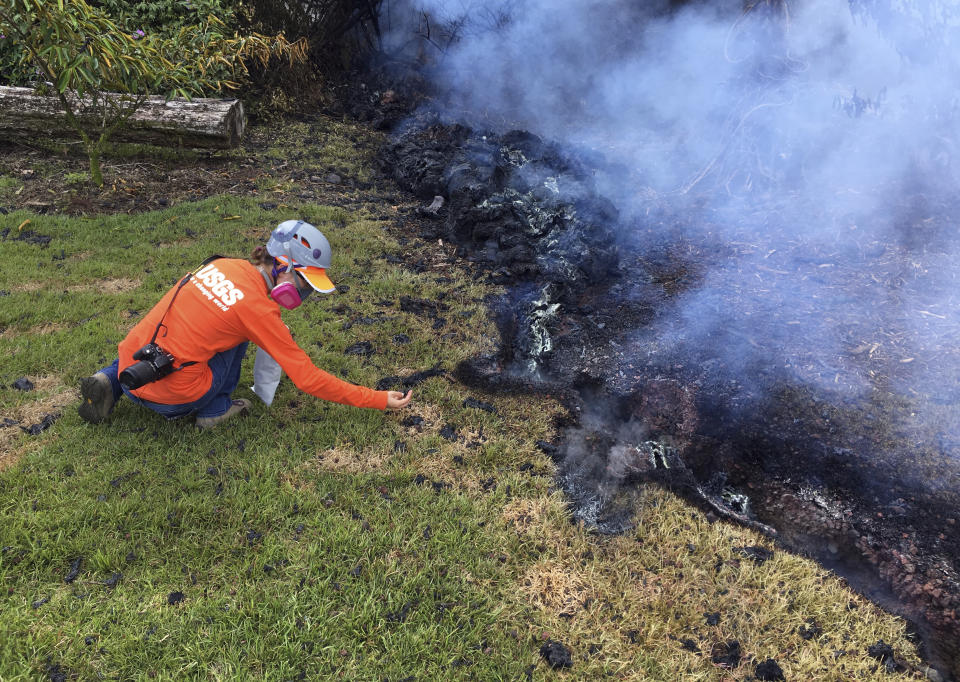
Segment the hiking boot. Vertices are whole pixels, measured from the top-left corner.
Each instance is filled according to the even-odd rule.
[[[234,399],[229,409],[224,414],[213,417],[198,417],[196,420],[196,427],[203,429],[208,429],[234,416],[246,415],[251,403],[245,399]]]
[[[80,385],[80,390],[82,398],[82,402],[78,409],[78,413],[81,418],[90,423],[99,423],[106,419],[113,407],[115,402],[110,380],[102,371],[82,379]]]

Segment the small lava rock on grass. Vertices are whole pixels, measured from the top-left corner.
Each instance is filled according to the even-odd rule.
[[[402,377],[393,375],[382,378],[376,383],[376,390],[391,390],[401,386],[404,388],[413,388],[429,378],[446,374],[446,371],[439,367],[435,367],[431,369],[413,373],[406,377]]]
[[[47,414],[39,423],[26,427],[19,427],[24,431],[31,435],[38,435],[50,427],[59,418],[59,414]]]
[[[416,386],[430,378],[445,375],[446,371],[440,367],[435,367],[427,370],[416,372],[402,379],[403,386],[410,388]]]
[[[727,642],[715,644],[711,652],[711,658],[712,662],[723,667],[734,668],[740,664],[741,654],[741,648],[739,642],[735,640],[731,640]]]
[[[12,387],[18,390],[23,391],[32,391],[35,387],[33,383],[26,377],[20,377],[13,382]]]
[[[366,357],[374,353],[373,347],[371,341],[362,341],[349,346],[344,350],[344,354],[349,355],[354,355]]]
[[[67,574],[64,579],[64,583],[71,583],[78,577],[80,569],[83,559],[83,557],[77,557],[71,564],[70,568]]]
[[[48,666],[46,671],[49,678],[50,682],[66,682],[71,674],[69,670],[61,667],[58,663]]]
[[[572,657],[570,649],[560,642],[548,640],[540,647],[540,654],[553,669],[568,668],[572,668]]]
[[[466,408],[478,409],[492,413],[497,415],[497,411],[494,405],[468,397],[464,400],[463,405]]]
[[[183,592],[179,591],[172,591],[168,596],[167,601],[169,605],[175,605],[179,604],[185,600],[185,596]]]
[[[762,564],[766,561],[773,558],[774,554],[773,551],[767,549],[759,546],[746,546],[744,547],[739,547],[734,549],[735,552],[742,555],[758,564]]]
[[[451,441],[457,440],[457,432],[455,427],[451,424],[447,424],[440,429],[439,435],[445,439]]]
[[[774,659],[767,659],[756,666],[754,673],[757,680],[761,680],[770,682],[775,681],[786,681],[781,668]]]
[[[822,629],[813,618],[808,618],[806,624],[807,625],[801,625],[798,629],[798,633],[801,638],[805,640],[810,640],[824,633]]]
[[[882,639],[868,648],[868,655],[880,661],[888,671],[896,671],[903,668],[897,661],[892,646],[886,643]]]

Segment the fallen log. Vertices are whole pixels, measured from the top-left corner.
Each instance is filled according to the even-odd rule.
[[[144,102],[127,123],[110,137],[112,141],[146,143],[155,145],[226,149],[237,146],[243,136],[246,120],[242,103],[236,99],[195,98],[191,100],[180,98],[168,100],[160,96],[151,96]],[[0,86],[0,138],[13,139],[17,138],[80,139],[75,130],[68,124],[66,114],[58,97],[54,95],[39,95],[33,88]],[[90,123],[93,130],[98,127],[99,117],[90,105],[88,97],[75,106],[82,121]]]

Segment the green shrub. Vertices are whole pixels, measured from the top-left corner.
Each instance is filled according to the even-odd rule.
[[[99,186],[104,185],[99,159],[111,136],[125,125],[151,94],[157,93],[188,98],[237,88],[234,78],[246,72],[246,60],[266,62],[272,57],[285,57],[292,63],[304,60],[306,47],[302,42],[290,43],[281,35],[270,37],[255,33],[240,36],[212,15],[200,24],[182,27],[175,34],[164,36],[139,29],[132,33],[119,27],[107,14],[81,0],[53,3],[48,0],[6,0],[0,7],[0,32],[15,39],[22,50],[19,56],[21,67],[35,67],[40,75],[41,89],[57,94],[68,124],[79,136],[89,157],[92,180]]]
[[[231,28],[236,28],[234,7],[237,3],[231,0],[94,0],[91,5],[102,10],[116,20],[118,24],[130,31],[141,29],[146,32],[170,35],[184,27],[199,23],[209,16],[215,16]]]
[[[21,85],[29,82],[31,73],[29,65],[23,63],[22,56],[22,48],[10,37],[0,34],[0,71],[0,85]]]

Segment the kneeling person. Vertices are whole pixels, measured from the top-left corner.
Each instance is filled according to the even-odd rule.
[[[322,399],[358,407],[394,410],[408,405],[411,395],[393,391],[377,391],[341,380],[316,367],[292,337],[280,317],[280,308],[294,309],[314,291],[330,293],[336,289],[326,273],[331,261],[329,242],[317,228],[300,220],[283,221],[273,232],[266,246],[256,247],[249,260],[213,257],[176,284],[119,344],[117,359],[109,366],[81,381],[82,403],[78,410],[81,417],[92,424],[104,421],[121,395],[172,420],[195,412],[197,427],[208,428],[233,416],[245,413],[251,403],[231,397],[239,382],[242,360],[251,341],[275,359],[299,389]]]

